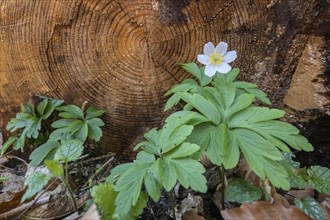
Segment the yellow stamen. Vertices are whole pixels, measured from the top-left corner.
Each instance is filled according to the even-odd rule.
[[[217,65],[221,64],[222,60],[223,60],[223,56],[219,53],[212,53],[210,56],[210,63],[213,65]]]

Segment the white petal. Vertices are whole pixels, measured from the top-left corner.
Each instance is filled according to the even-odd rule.
[[[205,55],[209,55],[213,53],[214,53],[214,46],[212,42],[209,42],[205,44],[204,47],[204,53]]]
[[[215,75],[216,71],[217,71],[215,66],[211,65],[207,65],[205,68],[205,75],[209,77],[211,77]]]
[[[219,54],[224,55],[226,53],[228,46],[228,44],[224,42],[220,42],[216,47],[214,51],[217,53],[221,53]]]
[[[201,54],[197,56],[197,60],[201,63],[205,65],[206,65],[210,64],[210,60],[209,56],[202,54]]]
[[[225,63],[229,63],[234,61],[237,57],[236,51],[228,51],[224,56],[223,60],[221,60]]]
[[[226,63],[221,63],[220,65],[216,66],[216,70],[221,73],[224,74],[228,73],[228,72],[232,69],[231,66]]]

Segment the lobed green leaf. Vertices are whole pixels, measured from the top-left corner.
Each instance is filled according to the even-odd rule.
[[[262,189],[253,185],[250,183],[242,179],[233,179],[229,181],[228,185],[225,190],[225,197],[228,201],[233,202],[243,203],[247,203],[259,200],[262,196]]]

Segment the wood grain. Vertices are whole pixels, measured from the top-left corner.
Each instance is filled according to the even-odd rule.
[[[282,1],[272,0],[180,0],[1,0],[0,5],[0,130],[7,135],[4,128],[9,119],[14,116],[20,103],[27,101],[32,94],[41,94],[63,99],[68,103],[80,105],[86,100],[92,105],[106,109],[104,135],[99,152],[113,151],[119,154],[129,155],[133,145],[137,143],[145,131],[162,123],[165,115],[163,109],[166,99],[163,95],[170,87],[190,76],[174,64],[195,61],[198,54],[202,52],[203,44],[209,41],[215,42],[227,41],[231,49],[237,50],[238,57],[233,66],[239,66],[243,72],[240,78],[255,82],[267,91],[274,102],[274,106],[282,106],[282,100],[289,86],[291,77],[307,41],[310,28],[318,14],[319,0],[289,0]]]

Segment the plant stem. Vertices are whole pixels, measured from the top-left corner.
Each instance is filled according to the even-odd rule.
[[[69,181],[68,174],[68,162],[66,159],[65,164],[65,180],[68,185],[68,179]]]
[[[73,202],[75,209],[76,212],[78,209],[78,207],[73,193],[69,183],[67,182],[65,181],[67,180],[62,180],[69,192],[71,198]]]
[[[175,208],[174,199],[174,192],[173,194],[174,189],[173,188],[170,192],[170,197],[172,209],[173,215],[173,219],[176,220]]]
[[[75,209],[76,212],[78,209],[76,201],[70,185],[69,183],[68,172],[68,162],[66,159],[65,164],[65,177],[62,181],[65,185],[67,189],[69,192],[71,198],[73,202]]]
[[[225,208],[225,198],[224,200],[225,196],[225,169],[223,163],[221,166],[221,179],[222,183],[221,188],[221,202],[222,210],[226,209]]]
[[[114,157],[111,157],[110,159],[106,161],[103,165],[98,168],[93,175],[89,178],[88,183],[88,187],[92,187],[93,181],[93,180],[97,174],[101,172],[108,164],[114,160]]]

